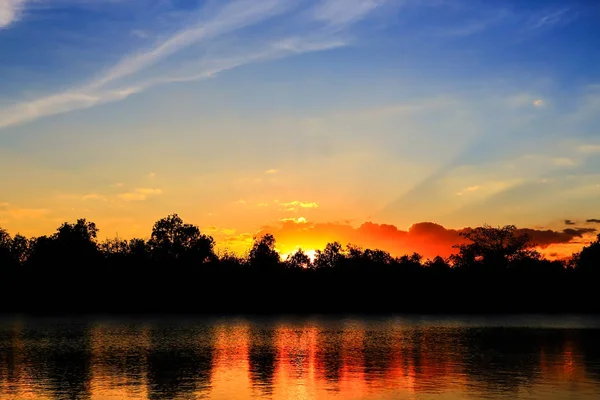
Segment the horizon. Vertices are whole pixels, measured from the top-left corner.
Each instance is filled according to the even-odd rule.
[[[275,0],[95,2],[76,0],[14,0],[0,5],[0,227],[29,237],[52,233],[59,224],[83,217],[98,224],[101,239],[145,237],[158,219],[176,210],[183,219],[238,252],[249,248],[256,233],[272,232],[286,254],[298,246],[310,252],[333,240],[398,253],[411,246],[426,252],[445,251],[455,233],[467,227],[512,225],[537,231],[544,240],[543,254],[554,259],[569,256],[594,239],[600,222],[600,134],[600,52],[594,38],[600,35],[600,4],[582,0],[473,2],[465,0]]]
[[[129,241],[137,239],[149,241],[156,224],[171,217],[179,218],[183,224],[188,224],[198,228],[200,234],[210,237],[215,240],[215,250],[218,255],[232,254],[243,257],[247,256],[255,243],[266,235],[272,235],[275,240],[275,250],[283,260],[300,250],[313,261],[318,251],[322,251],[328,244],[339,243],[345,252],[349,246],[357,246],[362,249],[382,250],[394,257],[398,257],[415,253],[430,261],[438,256],[445,259],[458,252],[457,246],[470,242],[461,235],[471,230],[485,227],[501,229],[487,224],[457,229],[447,228],[431,222],[414,223],[406,230],[402,230],[393,225],[368,222],[363,223],[359,226],[353,226],[349,223],[330,223],[324,224],[312,223],[304,219],[300,221],[280,221],[279,226],[264,226],[256,232],[243,235],[231,234],[227,235],[218,230],[203,229],[197,225],[181,218],[176,212],[157,220],[148,230],[146,235],[123,237],[117,232],[113,235],[101,234],[102,228],[93,221],[82,218],[76,220],[94,224],[95,234],[94,241],[100,246],[116,241]],[[600,223],[592,219],[579,224],[575,221],[565,220],[565,228],[561,230],[538,229],[514,226],[516,236],[527,235],[530,245],[544,257],[549,260],[568,261],[578,252],[595,241],[600,234],[597,228],[591,227]],[[75,223],[75,221],[63,221],[55,230],[38,235],[24,235],[20,232],[4,231],[13,237],[19,235],[32,239],[50,236],[59,232],[59,228],[65,224]],[[0,224],[0,233],[4,230]]]

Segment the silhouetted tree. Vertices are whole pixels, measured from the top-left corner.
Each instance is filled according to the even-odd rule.
[[[276,269],[280,261],[280,256],[275,247],[276,242],[274,236],[271,234],[266,234],[260,237],[255,237],[253,245],[249,253],[248,260],[251,267],[255,269],[266,271]]]
[[[393,258],[388,252],[382,250],[374,249],[376,250],[369,249],[364,250],[364,256],[369,263],[373,263],[381,266],[388,265],[392,264]]]
[[[496,228],[487,225],[461,232],[460,235],[469,241],[467,243],[454,246],[459,249],[458,254],[452,255],[451,260],[455,267],[466,268],[472,268],[485,265],[487,269],[502,269],[508,267],[510,263],[520,260],[531,259],[539,259],[539,254],[534,249],[530,237],[526,234],[519,234],[516,227],[512,225],[508,225],[501,228]]]
[[[100,249],[108,259],[123,259],[129,254],[129,249],[128,242],[125,240],[117,238],[112,239],[107,239],[99,245]]]
[[[381,269],[391,265],[393,258],[389,253],[382,250],[364,249],[364,251],[361,247],[350,244],[346,246],[345,257],[342,264],[347,268],[355,271],[360,270],[368,270],[371,272],[380,272]]]
[[[212,237],[202,234],[197,226],[183,223],[183,220],[176,214],[172,214],[158,221],[154,224],[151,237],[148,243],[153,257],[158,260],[163,261],[180,261],[204,263],[215,258],[214,249],[214,240]]]
[[[22,264],[26,262],[29,257],[31,249],[31,241],[24,236],[16,233],[12,240],[11,249],[11,253],[13,258],[17,263]]]
[[[419,271],[422,267],[422,256],[415,252],[410,255],[404,255],[396,260],[400,267],[403,271],[412,272]]]
[[[338,242],[333,242],[327,244],[323,251],[317,249],[314,264],[316,268],[334,268],[339,265],[345,257],[342,251],[342,245]]]
[[[75,224],[65,223],[58,228],[56,233],[49,237],[44,236],[40,237],[33,241],[31,248],[31,260],[33,264],[40,264],[44,263],[53,264],[59,267],[79,266],[96,264],[101,258],[101,254],[96,243],[98,231],[96,225],[92,222],[88,222],[84,219],[78,219]]]
[[[430,269],[433,271],[449,271],[451,268],[450,264],[443,258],[439,256],[435,256],[433,260],[427,260],[424,265],[425,267]]]
[[[316,252],[314,263],[300,248],[281,262],[274,235],[268,234],[256,238],[246,257],[226,251],[215,256],[213,239],[201,233],[198,227],[184,222],[176,213],[154,223],[150,239],[110,239],[98,244],[96,225],[83,219],[61,225],[54,234],[29,240],[18,234],[13,237],[0,228],[0,279],[11,284],[1,292],[5,296],[0,303],[0,311],[22,312],[16,308],[26,305],[26,301],[14,302],[9,293],[37,293],[43,301],[34,301],[32,296],[24,296],[34,304],[29,310],[98,311],[109,310],[167,312],[173,307],[182,312],[252,312],[269,311],[292,312],[310,310],[314,312],[369,312],[373,310],[396,312],[491,312],[600,311],[594,296],[599,269],[600,237],[573,257],[566,269],[564,261],[552,261],[541,257],[530,240],[513,226],[494,228],[487,226],[465,230],[462,235],[466,242],[458,246],[458,253],[448,259],[438,257],[425,261],[417,252],[397,258],[382,250],[363,248],[350,244],[344,247],[337,241]],[[241,303],[227,300],[232,293],[245,300]],[[103,299],[97,309],[93,304],[98,297]],[[307,296],[289,296],[290,293],[307,293]],[[421,301],[405,301],[417,297]]]
[[[578,253],[574,255],[575,264],[578,271],[587,273],[596,274],[600,273],[600,233],[595,240],[587,246],[586,246]]]
[[[13,256],[11,251],[12,245],[12,239],[10,235],[7,231],[0,227],[0,266],[4,267],[13,265]]]
[[[237,255],[229,250],[225,250],[218,255],[219,265],[219,269],[222,271],[229,271],[233,270],[238,269],[246,264],[247,258]]]
[[[312,263],[310,257],[304,253],[302,249],[298,249],[297,251],[293,253],[288,255],[287,259],[285,260],[285,264],[287,268],[296,269],[307,269],[312,267]]]

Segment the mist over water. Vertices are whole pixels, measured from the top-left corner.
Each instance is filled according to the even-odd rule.
[[[371,318],[359,317],[314,317],[241,318],[104,318],[53,319],[7,318],[0,321],[0,399],[246,399],[255,398],[288,399],[598,399],[600,395],[600,319],[593,317],[439,317],[427,316]]]

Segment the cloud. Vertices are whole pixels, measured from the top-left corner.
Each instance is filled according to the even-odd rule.
[[[477,186],[472,186],[468,187],[457,193],[458,196],[460,196],[466,193],[473,192],[474,192],[480,189],[480,186],[476,185]]]
[[[125,201],[142,201],[146,200],[150,196],[159,195],[163,193],[162,189],[148,188],[138,188],[131,192],[122,193],[118,195],[118,198]]]
[[[13,219],[17,220],[26,219],[37,219],[46,217],[50,212],[50,210],[41,208],[13,208],[9,207],[8,203],[3,203],[5,207],[0,207],[0,217]]]
[[[222,248],[238,249],[242,249],[247,250],[252,244],[254,235],[247,233],[243,233],[233,236],[226,237],[217,242],[217,245]]]
[[[545,104],[544,100],[538,99],[534,101],[533,104],[535,107],[540,108],[544,106]]]
[[[240,46],[218,45],[218,40],[232,36],[242,30],[275,17],[286,15],[297,6],[298,2],[273,0],[236,0],[228,3],[218,2],[220,6],[212,13],[205,10],[214,8],[205,6],[186,15],[194,22],[163,40],[144,50],[133,51],[98,77],[72,89],[16,104],[0,110],[0,129],[32,121],[42,117],[54,115],[125,99],[156,85],[177,82],[195,81],[209,78],[219,73],[251,63],[275,59],[301,53],[319,51],[340,47],[348,44],[339,35],[342,29],[362,18],[382,1],[338,0],[321,0],[314,8],[314,15],[312,21],[305,21],[304,25],[288,24],[290,30],[278,36],[234,35],[246,41]],[[188,51],[185,64],[176,62],[166,65],[163,61],[185,50]],[[318,20],[323,24],[319,30],[312,24]],[[145,71],[156,66],[160,67],[149,73]],[[9,10],[17,10],[16,6],[11,6]]]
[[[261,21],[284,11],[283,6],[284,2],[273,0],[266,0],[258,2],[250,0],[237,0],[229,3],[222,7],[208,22],[201,19],[194,24],[176,33],[156,46],[144,52],[140,52],[124,59],[112,68],[102,77],[92,83],[91,87],[99,87],[137,72],[191,45],[201,41],[213,39],[223,34],[243,28]]]
[[[542,15],[532,18],[528,27],[529,29],[533,30],[556,25],[563,23],[568,23],[574,19],[574,15],[569,8],[562,8],[564,9],[554,10],[554,11],[545,13]]]
[[[344,25],[355,22],[363,18],[368,13],[385,3],[385,0],[327,0],[321,2],[314,10],[314,19],[324,21],[335,27]]]
[[[558,157],[552,159],[552,164],[556,166],[563,167],[568,167],[577,165],[575,161],[569,158],[565,157]]]
[[[532,238],[532,242],[541,248],[545,248],[554,244],[565,244],[570,242],[577,238],[582,238],[584,235],[595,232],[595,229],[589,228],[564,229],[563,231],[544,230],[540,230],[526,228],[519,231],[528,234]]]
[[[578,237],[580,238],[584,236],[582,235],[593,233],[597,231],[595,228],[578,228],[570,229],[572,228],[568,228],[563,230],[563,234],[564,233],[568,235],[572,235],[573,238]]]
[[[278,170],[276,169],[268,169],[270,170],[266,170],[265,173],[268,174],[274,174],[278,173]]]
[[[588,219],[587,218],[586,223],[600,223],[600,219],[597,219],[593,218],[592,219]]]
[[[476,17],[468,20],[463,20],[452,26],[437,26],[432,32],[435,36],[448,37],[465,37],[473,35],[485,30],[495,27],[499,25],[514,15],[511,12],[505,9],[495,9],[490,12],[484,12]]]
[[[83,109],[110,102],[124,99],[133,94],[138,92],[139,88],[126,88],[117,90],[108,90],[93,92],[89,91],[85,92],[78,89],[44,97],[23,103],[17,104],[0,111],[0,129],[11,126],[34,120],[41,117],[59,114],[79,109]]]
[[[567,219],[565,221],[564,219],[564,224],[567,225],[575,225],[576,223],[574,221]]]
[[[88,193],[90,194],[86,194],[79,197],[79,199],[85,201],[92,200],[107,201],[108,199],[107,197],[97,193]]]
[[[7,28],[11,25],[16,22],[21,18],[24,7],[27,0],[0,0],[0,30]]]
[[[295,211],[301,208],[318,208],[319,204],[315,202],[303,202],[295,200],[295,201],[288,202],[284,203],[281,203],[283,207],[283,210],[288,211]]]
[[[280,220],[283,222],[291,222],[297,224],[303,224],[307,223],[307,222],[306,218],[302,217],[297,217],[299,218],[285,218]]]
[[[153,195],[162,194],[162,189],[148,188],[139,188],[135,190],[137,191],[135,192],[146,195]]]
[[[600,152],[600,145],[592,144],[588,144],[590,145],[583,145],[578,148],[578,149],[580,152],[589,153],[595,153]]]

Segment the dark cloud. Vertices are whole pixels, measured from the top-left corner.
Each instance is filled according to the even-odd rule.
[[[574,225],[577,223],[569,219],[565,219],[567,220],[564,220],[564,224],[567,225]]]
[[[594,218],[592,219],[588,219],[587,218],[586,223],[600,223],[600,219],[596,219]]]
[[[533,243],[541,248],[545,248],[554,244],[565,244],[570,242],[577,238],[581,238],[586,234],[595,232],[597,229],[589,228],[568,228],[561,231],[545,230],[541,230],[525,228],[526,229],[519,229],[518,232],[528,234],[531,238]]]
[[[567,233],[568,234],[573,235],[573,237],[582,237],[584,234],[593,233],[597,231],[595,228],[576,228],[574,229],[568,228],[563,230],[563,233]]]

